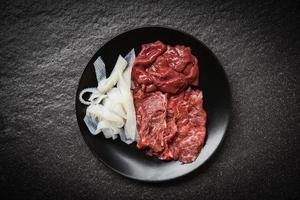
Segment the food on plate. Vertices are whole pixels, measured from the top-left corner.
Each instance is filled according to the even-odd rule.
[[[142,49],[137,57],[133,68],[132,75],[133,81],[141,87],[143,87],[143,91],[148,92],[159,91],[172,94],[175,94],[185,89],[189,85],[197,86],[199,82],[199,73],[198,62],[195,56],[192,55],[190,48],[179,45],[174,47],[166,45],[159,41],[158,42],[143,45]]]
[[[206,132],[205,124],[206,122],[206,114],[203,108],[202,92],[198,90],[193,90],[189,87],[187,90],[177,95],[170,97],[168,101],[167,114],[167,128],[169,133],[166,138],[166,143],[164,151],[160,153],[159,158],[163,160],[176,160],[178,159],[183,162],[190,162],[196,159],[204,143]],[[175,134],[175,130],[177,131]]]
[[[110,138],[115,139],[119,136],[121,140],[127,144],[136,143],[137,149],[146,150],[148,156],[155,156],[159,159],[164,160],[178,160],[184,163],[192,163],[197,157],[204,145],[206,134],[206,113],[203,107],[203,100],[202,91],[191,88],[199,85],[199,71],[198,60],[191,52],[191,48],[180,45],[172,46],[156,41],[157,42],[142,45],[142,49],[136,58],[134,50],[130,51],[124,58],[120,55],[110,76],[106,78],[106,74],[105,65],[101,57],[97,58],[94,64],[98,86],[82,90],[79,96],[80,101],[87,106],[86,113],[84,121],[91,134],[96,135],[102,132],[105,138]],[[89,99],[84,98],[85,93],[90,93]]]
[[[88,106],[86,110],[86,115],[84,120],[90,132],[94,135],[98,135],[101,131],[105,137],[115,139],[119,136],[122,141],[128,144],[135,142],[138,136],[136,128],[136,117],[131,89],[131,74],[132,68],[135,58],[135,53],[132,49],[125,58],[120,55],[110,76],[106,79],[106,74],[105,65],[100,56],[94,63],[95,70],[98,83],[98,88],[88,88],[81,91],[79,98],[82,103]],[[91,93],[91,94],[87,102],[83,97],[84,93]]]
[[[137,57],[132,70],[133,88],[134,100],[137,118],[137,126],[139,137],[137,144],[137,149],[148,149],[147,154],[151,156],[156,156],[162,160],[179,160],[184,163],[190,163],[196,159],[204,144],[206,132],[205,123],[206,125],[206,113],[203,108],[202,92],[199,90],[194,90],[189,86],[197,86],[199,83],[199,70],[197,58],[191,54],[190,48],[178,45],[174,47],[166,45],[159,41],[143,45],[141,51]]]

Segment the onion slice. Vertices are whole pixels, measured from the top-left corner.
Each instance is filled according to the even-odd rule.
[[[127,61],[120,55],[119,55],[118,59],[112,72],[110,76],[106,79],[101,80],[98,84],[98,89],[100,92],[101,93],[106,93],[116,85],[116,84],[119,80],[120,75],[122,74],[127,65]]]
[[[101,57],[98,57],[94,63],[94,67],[97,80],[98,83],[103,79],[107,78],[106,77],[106,70],[105,65]]]
[[[120,54],[111,75],[107,78],[105,78],[105,65],[101,57],[98,57],[94,63],[95,72],[98,83],[98,88],[87,88],[81,91],[79,97],[81,103],[88,105],[84,119],[84,121],[91,134],[96,135],[102,132],[105,138],[109,138],[116,139],[119,135],[121,140],[127,144],[129,144],[137,140],[136,116],[133,101],[133,97],[131,91],[131,75],[132,69],[135,59],[135,52],[133,48],[124,58]],[[86,93],[91,93],[88,100],[84,100],[83,95]]]
[[[136,140],[138,135],[137,133],[136,124],[136,116],[135,109],[133,101],[133,97],[131,91],[131,75],[132,69],[135,59],[135,53],[133,48],[125,57],[125,60],[128,62],[128,66],[123,75],[120,79],[118,86],[119,87],[122,94],[125,99],[124,103],[125,101],[124,107],[126,111],[127,116],[126,119],[125,128],[124,126],[125,135],[126,139],[132,141],[132,142]]]

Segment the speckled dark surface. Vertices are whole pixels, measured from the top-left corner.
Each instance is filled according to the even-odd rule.
[[[126,198],[147,199],[299,199],[299,152],[300,114],[299,99],[300,62],[299,15],[297,11],[300,2],[292,1],[252,3],[198,1],[200,3],[173,1],[149,1],[142,3],[138,1],[126,1],[79,2],[67,1],[49,2],[43,5],[38,1],[2,1],[0,5],[0,140],[0,170],[1,194],[11,198],[32,199],[122,199]],[[218,152],[206,165],[187,177],[173,182],[161,184],[147,184],[127,179],[113,172],[96,159],[85,144],[76,122],[74,99],[78,81],[86,64],[99,47],[113,35],[141,25],[165,25],[183,30],[195,36],[209,46],[223,64],[231,85],[233,102],[233,114],[226,138]]]

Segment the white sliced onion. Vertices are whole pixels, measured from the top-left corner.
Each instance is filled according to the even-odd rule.
[[[103,106],[107,108],[112,112],[113,112],[119,116],[125,119],[126,119],[126,114],[123,108],[122,104],[119,103],[114,101],[109,98],[108,98],[103,101]]]
[[[83,95],[86,93],[91,93],[96,95],[100,95],[99,90],[98,92],[97,88],[87,88],[83,90],[82,90],[79,95],[79,98],[80,102],[86,105],[90,105],[91,103],[91,101],[87,101],[83,99]]]
[[[100,58],[102,57],[98,57],[94,63],[94,67],[96,76],[98,83],[103,79],[107,78],[106,77],[106,70],[105,65],[102,59]]]
[[[92,118],[91,116],[87,115],[86,115],[83,120],[84,120],[84,121],[88,128],[91,133],[91,134],[96,135],[99,133],[101,132],[97,130],[98,122],[96,119],[97,118]]]
[[[120,90],[125,99],[125,103],[124,107],[126,111],[127,116],[126,119],[125,128],[124,126],[125,134],[126,138],[130,140],[134,141],[138,139],[137,136],[138,136],[136,126],[136,116],[135,109],[133,101],[133,97],[130,89],[131,85],[131,75],[132,69],[135,59],[135,54],[134,49],[129,52],[125,58],[128,63],[128,66],[123,75],[123,77],[120,77],[120,80],[118,84],[118,87],[120,87]]]
[[[100,104],[95,104],[97,105],[92,104],[87,108],[86,113],[89,115],[96,118],[100,121],[102,120],[106,120],[112,122],[114,126],[119,128],[120,127],[124,126],[124,119],[116,114],[112,112],[107,108]]]
[[[106,79],[101,80],[98,84],[98,89],[101,93],[105,93],[109,91],[109,90],[115,86],[119,79],[119,77],[123,72],[127,65],[127,61],[120,55],[119,55],[118,59],[112,72],[110,76]]]
[[[98,134],[102,132],[105,138],[109,138],[116,139],[119,135],[121,140],[127,144],[129,144],[137,140],[136,118],[134,105],[133,102],[133,97],[131,91],[131,75],[132,69],[135,59],[135,53],[133,48],[126,56],[125,59],[120,55],[111,74],[108,78],[105,78],[105,65],[100,56],[94,63],[95,71],[98,83],[98,88],[88,88],[81,91],[79,98],[82,103],[88,106],[84,120],[90,132],[94,135]],[[83,95],[87,92],[91,94],[87,102],[83,99]]]

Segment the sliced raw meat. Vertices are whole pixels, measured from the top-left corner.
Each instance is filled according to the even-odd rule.
[[[157,40],[157,42],[143,45],[142,50],[137,57],[132,70],[132,87],[136,112],[137,124],[137,128],[139,135],[139,139],[137,142],[137,149],[147,149],[147,155],[156,156],[162,160],[179,160],[183,163],[188,163],[192,162],[196,159],[204,144],[206,132],[205,124],[206,122],[206,113],[203,108],[202,92],[199,90],[192,90],[189,85],[197,86],[199,83],[199,73],[198,62],[195,56],[192,55],[190,48],[178,45],[174,47],[168,46]]]
[[[168,93],[175,94],[185,89],[187,85],[198,85],[199,70],[198,66],[198,62],[195,56],[191,55],[191,48],[178,45],[173,47],[166,45],[159,41],[158,42],[143,45],[142,50],[137,57],[133,69],[132,73],[132,77],[133,81],[140,85],[147,92],[152,92],[158,90]]]
[[[167,120],[175,121],[176,123],[177,134],[173,140],[167,142],[165,150],[159,156],[160,159],[165,160],[176,160],[178,159],[184,163],[188,163],[194,161],[197,157],[200,151],[204,144],[206,128],[205,129],[206,117],[206,113],[201,105],[203,104],[202,97],[202,92],[198,90],[193,90],[189,89],[177,96],[172,96],[168,101],[167,116]],[[168,127],[170,130],[173,126],[172,124],[172,127]]]
[[[164,132],[167,126],[166,121],[166,117],[167,99],[166,95],[159,92],[150,93],[142,99],[135,98],[135,104],[137,119],[137,126],[139,134],[139,139],[137,144],[137,148],[142,149],[148,148],[152,149],[153,153],[161,152],[164,148],[164,144],[163,140],[164,136]]]

